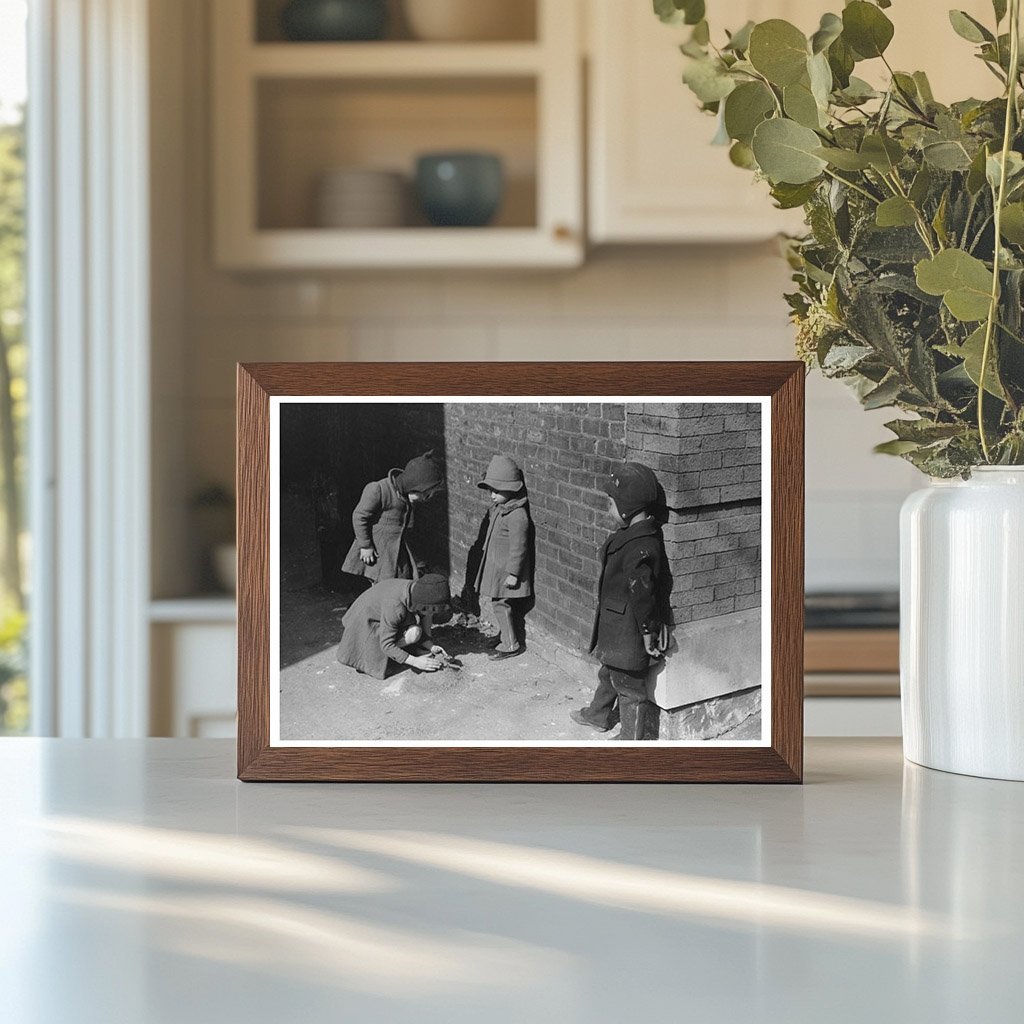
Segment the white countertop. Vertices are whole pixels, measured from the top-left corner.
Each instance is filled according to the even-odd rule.
[[[944,775],[904,763],[894,740],[810,740],[805,787],[698,786],[244,785],[234,782],[234,745],[224,741],[130,741],[0,740],[0,1016],[6,1024],[90,1024],[392,1022],[664,1022],[1009,1022],[1024,1018],[1024,785]]]

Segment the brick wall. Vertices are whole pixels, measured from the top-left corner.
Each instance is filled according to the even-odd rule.
[[[625,457],[625,407],[620,403],[528,403],[449,404],[445,412],[446,457],[448,469],[449,544],[454,585],[460,587],[469,564],[471,582],[474,568],[471,551],[490,503],[485,492],[477,487],[493,454],[508,454],[524,468],[535,530],[535,603],[530,619],[575,645],[589,638],[601,545],[614,524],[607,511],[608,497],[598,486],[599,479]]]
[[[669,506],[681,512],[671,514],[663,530],[672,579],[671,606],[675,626],[757,607],[760,603],[761,408],[753,403],[628,404],[626,411],[627,458],[650,466],[658,474]]]
[[[443,444],[448,473],[447,550],[454,589],[475,578],[475,550],[490,502],[478,485],[493,454],[510,454],[524,468],[535,529],[535,603],[530,620],[577,647],[589,639],[602,543],[615,526],[599,481],[624,458],[644,463],[656,471],[673,511],[663,529],[672,582],[670,604],[676,626],[756,607],[760,604],[760,406],[746,403],[692,404],[528,403],[450,404],[444,407]],[[390,406],[385,437],[389,450],[399,435],[438,442],[436,427],[420,406]],[[443,528],[441,520],[432,519],[421,526]],[[441,502],[429,511],[433,518],[441,512]]]

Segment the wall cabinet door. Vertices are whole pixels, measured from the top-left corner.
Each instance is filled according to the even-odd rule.
[[[765,183],[755,183],[750,173],[730,164],[727,148],[710,145],[717,127],[714,119],[700,112],[694,99],[681,80],[684,61],[678,48],[690,29],[661,24],[645,0],[590,0],[589,106],[589,229],[592,242],[703,242],[766,239],[781,231],[799,230],[801,216],[774,210]],[[821,0],[734,0],[717,4],[708,3],[712,32],[719,37],[724,28],[737,29],[747,20],[780,16],[817,25],[817,15],[799,17],[798,7],[822,10]]]
[[[589,33],[589,231],[592,242],[708,242],[764,239],[782,231],[799,231],[803,225],[799,211],[778,212],[767,197],[767,186],[729,162],[726,148],[709,145],[716,128],[715,120],[701,113],[681,78],[684,63],[678,49],[689,29],[659,23],[648,0],[587,0]],[[900,0],[886,12],[896,24],[896,35],[888,56],[896,68],[927,70],[938,98],[944,101],[997,94],[998,84],[973,56],[973,47],[953,33],[945,6],[929,0]],[[723,28],[737,29],[748,19],[786,18],[810,35],[825,10],[840,11],[844,3],[824,0],[708,0],[708,14],[714,38],[721,38]],[[958,5],[988,24],[993,20],[990,0],[968,0]],[[858,74],[875,82],[888,77],[880,60],[859,65]]]

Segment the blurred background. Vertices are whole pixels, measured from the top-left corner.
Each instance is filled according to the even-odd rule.
[[[683,30],[660,25],[646,0],[220,0],[0,0],[0,730],[70,735],[232,735],[234,726],[234,364],[262,360],[535,360],[792,359],[795,343],[783,299],[789,277],[775,235],[801,230],[800,217],[773,209],[763,190],[711,143],[716,123],[700,114],[680,80]],[[896,615],[898,509],[919,480],[909,465],[871,453],[889,415],[865,412],[841,386],[810,377],[807,412],[808,732],[886,735],[898,731]],[[941,9],[925,0],[897,0],[893,64],[900,66],[901,46],[929,52],[933,88],[940,100],[991,94],[995,85],[968,57]],[[810,33],[825,9],[824,0],[708,0],[713,36],[750,18],[786,17]],[[966,8],[987,16],[987,0]]]

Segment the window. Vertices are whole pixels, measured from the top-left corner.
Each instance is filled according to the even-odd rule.
[[[25,318],[25,210],[26,0],[0,0],[0,735],[23,733],[29,728],[29,702],[26,647],[27,626],[26,561],[30,555],[25,516],[25,452],[27,408]]]

